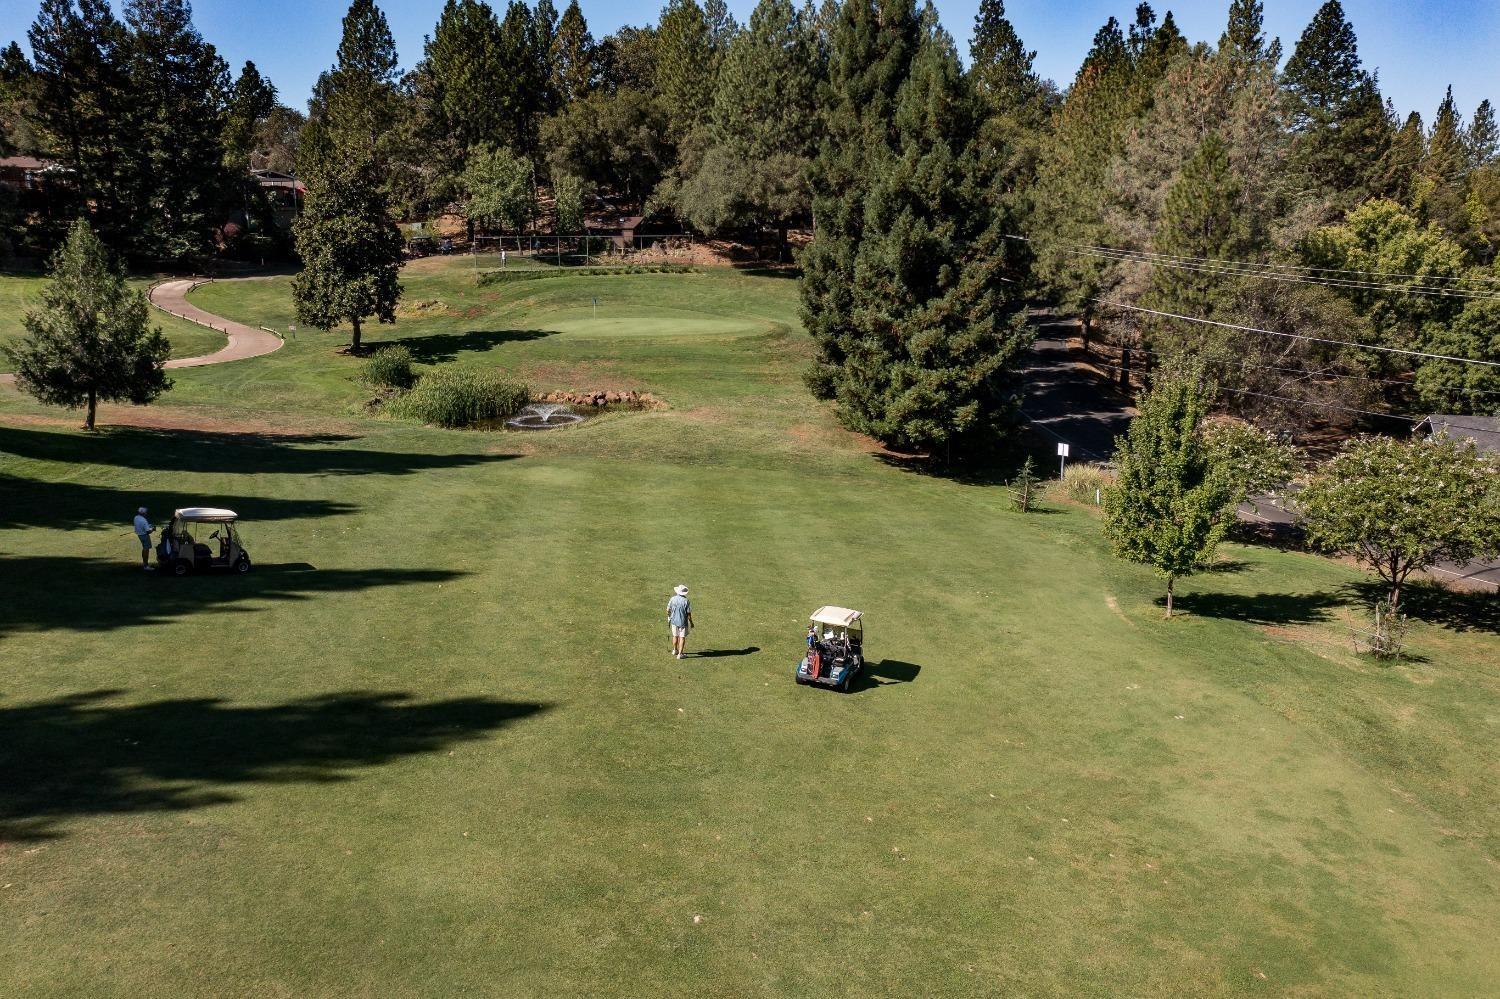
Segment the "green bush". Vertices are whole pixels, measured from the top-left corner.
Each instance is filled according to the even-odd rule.
[[[1097,501],[1095,497],[1115,483],[1117,477],[1114,471],[1103,465],[1087,463],[1069,464],[1063,474],[1063,488],[1066,496],[1077,502],[1095,505]]]
[[[529,402],[528,386],[507,377],[503,372],[463,368],[443,367],[423,376],[410,391],[393,401],[386,410],[394,416],[449,428],[468,427],[514,415]]]
[[[396,345],[383,347],[376,351],[364,364],[362,375],[364,381],[371,386],[405,389],[410,388],[416,381],[411,352],[405,347]]]

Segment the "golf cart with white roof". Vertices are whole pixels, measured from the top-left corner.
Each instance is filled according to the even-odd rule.
[[[238,514],[226,509],[197,507],[177,509],[157,548],[158,564],[178,576],[220,570],[245,574],[251,567],[251,560],[244,548],[237,526]]]
[[[864,667],[862,615],[860,611],[834,606],[824,606],[813,613],[807,637],[807,651],[796,671],[795,678],[798,683],[830,687],[844,693],[849,692],[852,683]]]

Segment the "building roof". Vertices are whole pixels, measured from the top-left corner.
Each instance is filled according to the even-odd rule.
[[[27,156],[11,156],[0,158],[0,169],[9,169],[30,170],[34,171],[43,170],[55,165],[53,161]]]
[[[1445,429],[1451,436],[1471,439],[1480,450],[1500,454],[1500,417],[1494,417],[1442,414],[1432,414],[1418,424],[1418,429],[1427,428],[1430,433],[1437,433]]]

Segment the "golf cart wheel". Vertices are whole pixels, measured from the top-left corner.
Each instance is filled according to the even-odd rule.
[[[179,559],[174,562],[172,566],[172,571],[175,576],[184,577],[190,574],[191,570],[191,565],[188,561]]]
[[[251,562],[249,556],[242,553],[235,565],[235,571],[240,574],[244,574],[249,572],[251,568]]]

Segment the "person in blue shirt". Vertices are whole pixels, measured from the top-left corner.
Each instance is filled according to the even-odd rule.
[[[150,555],[152,550],[151,535],[155,530],[146,517],[148,511],[146,507],[140,507],[134,519],[134,530],[141,544],[141,557],[143,568],[147,571],[151,571],[155,568],[150,564]]]
[[[684,659],[686,638],[694,623],[688,593],[688,586],[681,585],[676,586],[667,606],[667,616],[672,639],[672,653],[675,659]]]

